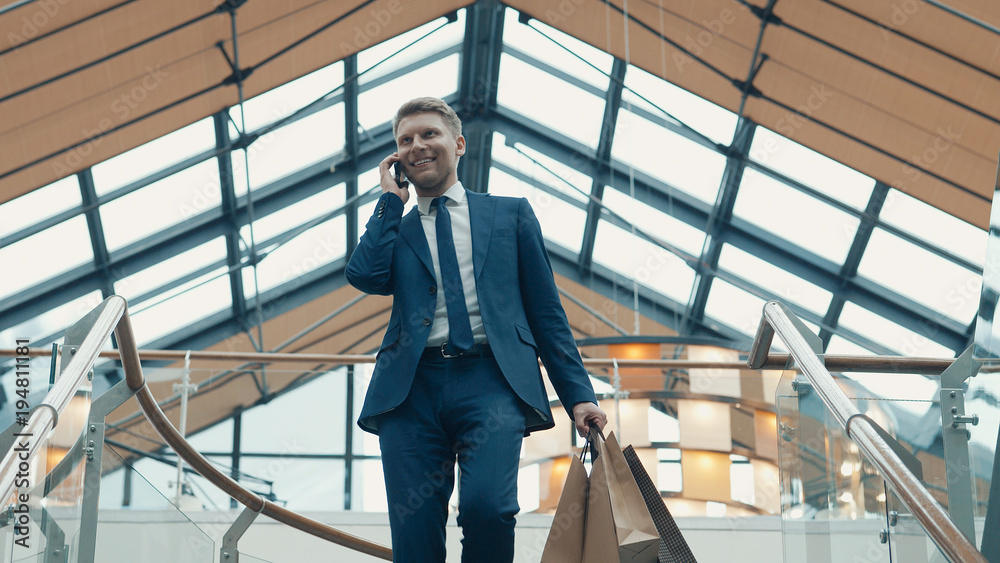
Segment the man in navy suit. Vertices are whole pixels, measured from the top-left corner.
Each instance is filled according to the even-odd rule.
[[[457,460],[460,474],[458,522],[463,531],[463,563],[509,563],[513,560],[517,473],[522,437],[533,431],[551,428],[554,424],[538,363],[540,357],[559,397],[580,434],[585,436],[588,424],[606,425],[606,415],[600,408],[577,349],[555,285],[538,221],[526,199],[493,196],[467,191],[458,180],[457,165],[466,148],[458,115],[444,102],[435,98],[416,98],[400,107],[392,123],[398,151],[379,163],[382,194],[346,270],[349,283],[368,294],[393,295],[392,311],[358,424],[365,430],[379,434],[395,563],[445,563],[445,527]],[[391,167],[400,166],[417,194],[417,206],[404,217],[402,211],[410,196],[406,182],[397,183]]]

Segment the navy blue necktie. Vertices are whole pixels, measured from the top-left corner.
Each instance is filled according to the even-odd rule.
[[[446,206],[447,197],[442,196],[432,200],[431,205],[437,207],[436,230],[439,262],[448,318],[450,351],[454,353],[471,349],[474,343],[470,321],[452,231],[450,216]]]

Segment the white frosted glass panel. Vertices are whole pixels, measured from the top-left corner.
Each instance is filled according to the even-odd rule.
[[[369,20],[365,25],[365,29],[358,27],[353,35],[348,38],[353,46],[366,48],[357,55],[359,72],[364,72],[360,79],[360,84],[366,84],[377,78],[404,67],[434,53],[443,51],[462,42],[464,38],[466,10],[457,10],[457,21],[440,27],[447,20],[438,18],[416,28],[386,40],[373,46],[369,46],[372,34],[367,33],[374,29],[378,21]],[[412,45],[410,44],[435,29],[438,29]],[[413,98],[421,94],[411,92]],[[374,70],[367,70],[380,63]]]
[[[805,185],[813,188],[859,210],[864,210],[867,206],[875,183],[873,179],[763,127],[757,127],[754,136],[750,151],[751,159]]]
[[[548,193],[522,182],[496,169],[492,169],[490,175],[490,192],[497,195],[527,198],[540,224],[544,237],[576,253],[579,253],[586,216],[585,210],[574,206]]]
[[[607,89],[613,59],[611,55],[549,26],[537,20],[531,20],[527,25],[519,23],[517,11],[510,9],[505,13],[504,34],[504,43],[535,58],[603,90]]]
[[[143,303],[136,311],[130,312],[137,342],[141,347],[216,313],[231,307],[232,301],[229,278],[225,273],[226,268],[220,268],[159,296],[154,303]]]
[[[210,159],[103,205],[100,210],[108,250],[114,252],[129,244],[186,220],[209,209],[218,207],[221,201],[217,161]]]
[[[102,195],[120,187],[124,186],[185,159],[215,147],[215,130],[212,118],[206,118],[93,166],[92,172],[97,194]]]
[[[843,327],[850,330],[905,356],[921,356],[937,358],[955,358],[955,352],[934,341],[926,334],[902,326],[848,301],[841,313],[838,324]]]
[[[593,258],[594,263],[607,267],[630,281],[634,279],[640,283],[680,303],[687,303],[696,277],[694,270],[682,259],[671,253],[605,221],[601,220],[598,225]]]
[[[358,100],[358,119],[361,131],[370,130],[381,124],[389,123],[401,105],[418,96],[427,96],[441,98],[449,96],[457,90],[458,84],[459,54],[455,54],[361,93]]]
[[[689,194],[706,203],[713,205],[717,197],[726,163],[726,157],[713,150],[672,132],[661,126],[623,109],[619,113],[612,152],[612,157],[678,189]]]
[[[250,187],[254,189],[271,183],[301,169],[329,158],[342,150],[346,142],[343,105],[339,103],[335,105],[277,129],[261,137],[247,149],[245,157],[242,150],[232,152],[234,182],[237,195],[245,195],[247,185],[246,164],[249,163]]]
[[[747,169],[744,173],[734,208],[734,216],[744,219],[817,255],[838,264],[843,263],[854,239],[860,220],[823,202],[752,169]]]
[[[970,323],[978,310],[982,281],[981,274],[969,270],[885,231],[877,228],[873,232],[858,269],[858,274],[949,317],[964,323]]]
[[[118,280],[114,284],[115,293],[130,301],[154,289],[222,259],[226,258],[226,251],[225,240],[220,237],[164,260],[136,273]]]
[[[826,354],[841,355],[877,355],[877,353],[866,348],[860,345],[850,341],[840,336],[834,335],[831,338],[826,350]]]
[[[668,113],[679,121],[716,142],[728,145],[732,142],[737,120],[736,114],[641,69],[634,66],[628,66],[625,78],[626,89],[622,95],[623,108],[629,108],[628,104],[643,108],[656,116],[671,120],[664,112]]]
[[[0,249],[0,262],[3,266],[4,275],[0,275],[0,299],[21,291],[47,279],[93,260],[93,252],[85,216],[76,216],[27,238]]]
[[[712,283],[705,310],[706,317],[718,321],[751,337],[756,333],[766,301],[717,277]],[[780,345],[779,339],[775,339],[775,344]]]
[[[346,218],[341,215],[305,231],[281,246],[270,250],[268,254],[257,266],[257,279],[259,283],[259,291],[263,292],[295,279],[333,261],[344,257],[346,250]],[[249,299],[256,295],[252,268],[243,268],[243,280],[245,296]],[[245,226],[241,231],[244,240],[248,240],[248,230]]]
[[[795,275],[729,244],[725,244],[720,255],[719,264],[720,269],[730,272],[770,292],[774,299],[799,305],[820,315],[824,315],[829,306],[832,296],[830,292],[810,283]]]
[[[585,203],[589,202],[589,195],[591,191],[593,181],[590,176],[571,166],[564,164],[541,153],[521,143],[516,143],[514,148],[505,144],[506,139],[501,133],[494,133],[492,153],[492,160],[501,162],[538,181],[578,201]]]
[[[73,325],[102,301],[100,291],[93,291],[85,295],[51,309],[28,320],[0,331],[0,342],[8,343],[6,347],[13,348],[16,339],[28,339],[32,347],[40,345],[39,339],[51,335],[57,335],[57,340],[62,340],[65,329]],[[0,378],[0,382],[8,382],[13,380],[6,378]],[[40,358],[33,358],[32,362],[40,362]],[[8,389],[8,397],[13,396],[12,391]]]
[[[947,251],[981,266],[985,264],[987,241],[987,232],[895,189],[890,189],[879,215],[879,219],[925,240]]]
[[[287,117],[334,90],[344,82],[343,63],[337,62],[254,97],[244,102],[247,131],[251,132],[280,119]],[[242,126],[239,105],[230,108],[230,114],[236,125]],[[235,140],[237,133],[230,123],[230,133]]]
[[[505,53],[501,56],[500,75],[497,98],[498,104],[507,107],[541,125],[549,128],[589,147],[597,148],[605,105],[603,99],[557,78]]]
[[[614,189],[606,188],[602,199],[605,206],[644,232],[680,249],[693,256],[700,257],[706,237],[704,232],[655,208]]]
[[[68,209],[81,205],[82,201],[77,176],[73,175],[30,192],[0,205],[0,238],[21,230]]]
[[[265,216],[259,218],[253,223],[255,240],[258,245],[290,230],[298,228],[312,220],[325,215],[343,206],[345,201],[345,184],[338,184]],[[243,230],[244,241],[249,242],[249,228],[244,225]]]

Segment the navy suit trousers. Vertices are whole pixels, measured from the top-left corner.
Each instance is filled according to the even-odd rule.
[[[379,417],[379,435],[389,512],[394,559],[395,563],[445,563],[445,527],[448,516],[448,502],[454,486],[454,469],[457,460],[459,470],[459,494],[458,523],[463,532],[462,563],[509,563],[513,560],[515,515],[519,509],[517,501],[517,472],[525,424],[524,405],[512,390],[492,357],[428,359],[426,355],[419,364],[410,392],[402,405]]]

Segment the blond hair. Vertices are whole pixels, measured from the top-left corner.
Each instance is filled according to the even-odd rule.
[[[441,115],[447,127],[454,137],[457,138],[462,135],[462,124],[460,119],[454,110],[445,102],[439,98],[429,97],[420,97],[411,100],[403,104],[397,111],[392,121],[393,137],[397,135],[399,122],[404,118],[417,113],[434,112]]]

